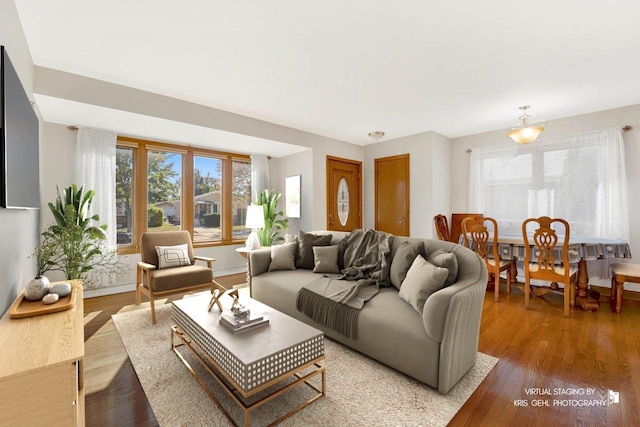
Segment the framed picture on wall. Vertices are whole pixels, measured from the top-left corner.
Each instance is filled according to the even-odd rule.
[[[300,218],[300,195],[301,179],[301,175],[294,175],[286,178],[285,185],[285,196],[286,216],[290,218]]]

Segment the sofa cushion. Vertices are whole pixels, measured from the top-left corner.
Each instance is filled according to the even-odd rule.
[[[202,284],[211,284],[213,277],[213,273],[210,268],[200,265],[191,265],[181,267],[153,270],[148,273],[151,278],[153,283],[153,289],[155,292],[164,291]],[[147,274],[143,274],[144,286],[148,288]]]
[[[338,265],[339,247],[338,245],[334,245],[330,246],[313,246],[314,262],[314,267],[313,272],[318,273],[341,273]]]
[[[271,246],[271,261],[269,267],[269,271],[286,270],[295,270],[295,257],[296,243],[286,243],[284,244]]]
[[[191,264],[188,251],[188,244],[184,244],[171,246],[157,246],[155,247],[158,258],[158,268],[160,269],[192,265]]]
[[[428,261],[432,264],[439,267],[448,269],[448,274],[444,286],[449,286],[456,282],[457,277],[458,273],[458,264],[456,256],[454,253],[448,252],[443,249],[438,249],[431,254],[428,258]]]
[[[448,270],[434,265],[425,260],[420,254],[415,259],[407,273],[399,292],[399,297],[409,303],[418,313],[422,314],[425,303],[429,296],[443,287],[448,274]]]
[[[401,288],[401,285],[406,276],[407,272],[411,266],[417,255],[423,253],[424,245],[420,242],[405,241],[401,244],[393,258],[390,269],[390,280],[392,285],[399,289]]]
[[[331,234],[323,235],[316,235],[299,231],[298,238],[298,253],[295,264],[296,268],[314,269],[314,263],[313,246],[329,246],[332,236]]]

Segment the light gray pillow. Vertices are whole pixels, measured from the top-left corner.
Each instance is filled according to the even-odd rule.
[[[271,246],[271,262],[269,267],[269,271],[286,270],[295,270],[295,252],[297,244],[295,243],[286,243],[288,244],[277,245]]]
[[[429,296],[443,287],[448,273],[447,269],[435,266],[424,259],[422,255],[418,255],[409,269],[400,289],[399,293],[399,297],[410,304],[417,311],[422,315],[425,303]]]
[[[188,244],[186,244],[171,246],[155,246],[159,264],[158,267],[160,269],[191,265],[191,263],[188,252]]]
[[[413,242],[405,241],[400,246],[393,257],[390,269],[390,280],[392,285],[399,289],[401,288],[401,285],[406,276],[407,272],[411,266],[417,255],[423,252],[423,246],[422,242]]]
[[[457,259],[454,253],[445,251],[444,249],[438,249],[431,254],[428,258],[429,262],[434,265],[448,270],[448,275],[444,286],[449,286],[456,282],[458,271],[458,266]]]
[[[313,272],[318,273],[341,273],[338,265],[339,247],[338,245],[331,246],[313,246],[314,263],[315,265]]]

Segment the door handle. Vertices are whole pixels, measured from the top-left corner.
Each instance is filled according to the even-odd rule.
[[[406,220],[402,219],[398,221],[400,224],[404,224],[406,222],[404,221]]]

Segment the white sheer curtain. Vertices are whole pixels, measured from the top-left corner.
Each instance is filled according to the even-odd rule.
[[[78,185],[83,185],[85,189],[94,189],[96,193],[92,202],[91,215],[98,214],[100,224],[107,224],[108,239],[106,243],[109,250],[115,250],[117,246],[116,236],[117,232],[115,201],[116,144],[117,134],[111,131],[81,127],[78,131],[77,135],[74,182]]]
[[[251,155],[251,191],[252,195],[251,202],[255,202],[260,192],[266,189],[269,189],[269,170],[268,157],[263,155]]]
[[[511,145],[474,148],[471,156],[469,194],[469,211],[480,212],[499,220],[501,233],[521,233],[521,222],[527,217],[544,215],[563,218],[569,221],[573,236],[584,236],[629,239],[629,224],[624,145],[621,127],[616,127],[592,132],[540,140],[528,145]]]

